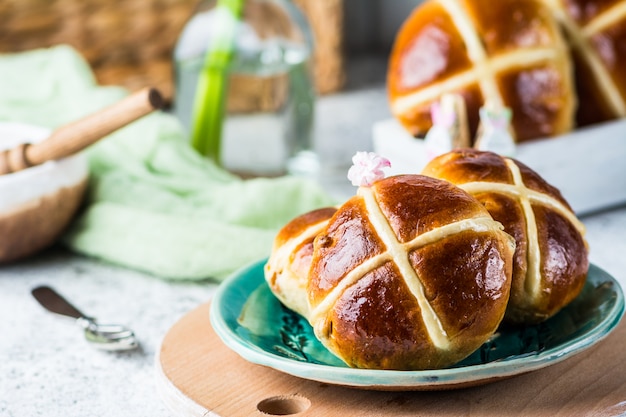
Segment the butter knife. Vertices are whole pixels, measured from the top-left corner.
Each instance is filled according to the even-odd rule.
[[[31,292],[35,299],[45,308],[51,312],[76,319],[76,323],[84,330],[84,335],[87,341],[94,346],[100,349],[111,351],[116,351],[129,350],[137,348],[139,344],[132,330],[124,326],[116,324],[100,324],[95,318],[87,316],[80,311],[49,286],[40,286],[33,289]]]

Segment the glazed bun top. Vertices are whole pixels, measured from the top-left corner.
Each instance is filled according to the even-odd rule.
[[[560,134],[572,130],[576,101],[571,72],[571,64],[565,42],[549,9],[538,0],[427,0],[415,9],[397,34],[390,59],[388,73],[388,89],[392,113],[412,135],[424,135],[431,126],[430,105],[445,93],[459,93],[466,101],[471,134],[475,134],[479,120],[478,111],[486,102],[498,107],[505,105],[512,109],[513,116],[512,125],[517,141],[521,141]]]

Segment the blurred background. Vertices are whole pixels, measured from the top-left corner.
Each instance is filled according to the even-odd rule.
[[[193,0],[0,0],[0,52],[15,52],[66,43],[78,49],[93,67],[99,82],[104,85],[122,85],[134,90],[146,85],[157,85],[170,97],[172,92],[171,57],[178,36],[199,2]],[[316,44],[316,83],[319,94],[327,94],[353,87],[355,83],[346,74],[347,67],[365,57],[387,55],[398,27],[420,0],[294,0],[307,17],[314,33]],[[378,71],[365,79],[384,80],[384,72]]]
[[[175,108],[176,84],[174,50],[183,30],[201,4],[201,0],[0,0],[0,53],[19,52],[68,43],[85,58],[93,70],[100,86],[119,85],[133,91],[149,86],[158,87],[171,106]],[[396,31],[420,0],[292,0],[307,19],[314,37],[313,84],[318,97],[315,113],[313,134],[316,149],[320,153],[328,171],[344,172],[355,150],[370,150],[372,123],[390,116],[385,87],[387,59]],[[338,114],[346,120],[335,124]]]
[[[355,56],[372,53],[387,54],[393,42],[396,33],[401,24],[411,12],[421,1],[417,0],[396,0],[392,1],[376,0],[344,0],[343,4],[344,12],[344,29],[343,34],[345,41],[346,51],[349,56]]]

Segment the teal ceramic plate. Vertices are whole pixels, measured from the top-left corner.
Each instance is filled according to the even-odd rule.
[[[445,389],[476,385],[532,371],[557,363],[590,347],[605,337],[616,327],[624,312],[624,297],[619,284],[606,272],[591,264],[585,288],[577,299],[551,319],[539,325],[521,328],[501,328],[494,336],[472,355],[453,367],[440,370],[408,371],[351,369],[332,354],[315,338],[312,328],[304,318],[284,307],[273,295],[264,281],[263,268],[265,261],[261,261],[236,273],[220,286],[212,302],[210,316],[212,326],[226,345],[250,362],[267,366],[295,376],[325,383],[372,389],[395,390],[422,390]]]

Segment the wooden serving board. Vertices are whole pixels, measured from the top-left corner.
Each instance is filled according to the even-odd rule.
[[[202,416],[241,417],[283,415],[326,417],[438,416],[611,416],[626,415],[626,320],[622,321],[611,335],[589,350],[544,369],[481,386],[447,391],[395,392],[370,391],[330,385],[294,377],[266,367],[248,362],[225,346],[213,330],[209,321],[209,304],[207,303],[188,313],[171,328],[163,340],[156,363],[158,389],[164,402],[176,416]]]

